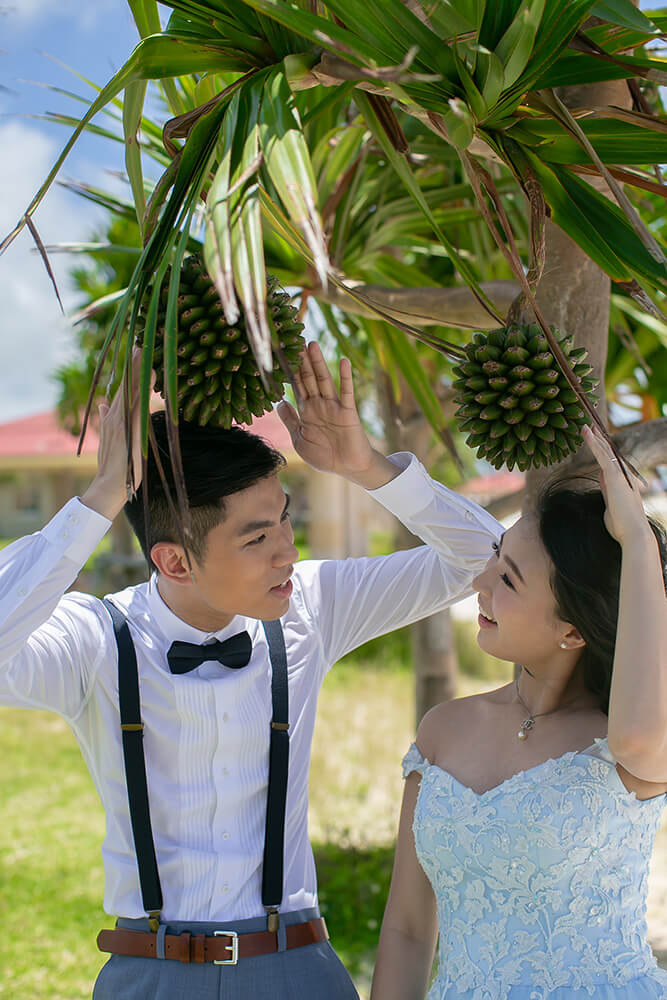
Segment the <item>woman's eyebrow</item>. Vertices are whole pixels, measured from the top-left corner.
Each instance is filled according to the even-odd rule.
[[[516,575],[521,582],[525,585],[525,581],[517,565],[509,556],[505,555],[505,559],[510,568]],[[505,532],[500,538],[498,545],[498,550],[500,554],[502,548],[502,544],[505,536]]]

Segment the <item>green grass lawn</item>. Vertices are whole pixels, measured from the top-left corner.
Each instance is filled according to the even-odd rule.
[[[0,756],[2,760],[0,849],[0,997],[15,1000],[77,1000],[90,997],[92,985],[104,958],[95,948],[96,932],[114,921],[102,911],[103,881],[100,846],[104,833],[104,815],[71,732],[64,722],[49,713],[0,708]],[[362,988],[368,977],[391,873],[393,837],[401,791],[399,743],[407,747],[412,735],[412,680],[407,670],[395,667],[373,668],[348,661],[336,667],[327,680],[321,700],[312,770],[311,828],[320,876],[322,902],[336,947]]]

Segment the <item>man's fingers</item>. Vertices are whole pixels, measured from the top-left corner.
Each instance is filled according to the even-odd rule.
[[[303,390],[303,394],[304,398],[315,396],[319,395],[318,383],[311,362],[308,346],[302,353],[302,361],[298,372]]]
[[[355,408],[354,387],[352,375],[352,367],[349,359],[343,358],[340,362],[340,397],[341,403],[344,408]]]
[[[300,429],[300,421],[298,415],[292,406],[288,401],[284,400],[277,405],[277,412],[279,417],[287,429],[293,442]]]
[[[317,383],[317,388],[318,394],[327,399],[336,399],[337,395],[334,382],[319,345],[315,342],[311,342],[308,349],[309,357]]]

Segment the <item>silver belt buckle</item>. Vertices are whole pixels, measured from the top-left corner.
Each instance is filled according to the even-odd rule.
[[[239,956],[238,951],[238,933],[232,930],[216,930],[213,936],[226,936],[231,938],[231,944],[224,947],[231,953],[231,958],[222,960],[213,960],[213,964],[220,965],[237,965]]]

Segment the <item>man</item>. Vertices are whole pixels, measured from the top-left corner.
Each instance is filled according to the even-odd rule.
[[[317,694],[328,668],[339,658],[368,639],[432,613],[469,592],[471,576],[485,564],[498,525],[485,512],[434,483],[411,455],[384,458],[371,448],[357,416],[349,361],[341,362],[339,395],[317,344],[310,344],[297,378],[298,412],[284,402],[279,409],[298,453],[315,468],[343,476],[368,490],[431,545],[374,559],[297,562],[285,496],[276,473],[282,458],[240,428],[221,432],[182,425],[181,446],[192,525],[186,553],[156,468],[148,466],[149,531],[144,530],[142,486],[126,511],[155,570],[152,581],[113,595],[107,605],[93,596],[64,592],[125,503],[126,448],[120,396],[102,412],[97,476],[81,499],[73,499],[40,533],[12,544],[0,557],[0,700],[6,704],[52,709],[65,717],[75,733],[106,811],[107,833],[102,850],[106,876],[105,909],[119,918],[116,930],[101,932],[99,946],[113,954],[95,983],[94,1000],[335,1000],[358,996],[329,943],[317,906],[315,871],[307,833],[307,782]],[[153,427],[166,458],[165,417],[155,416]]]

